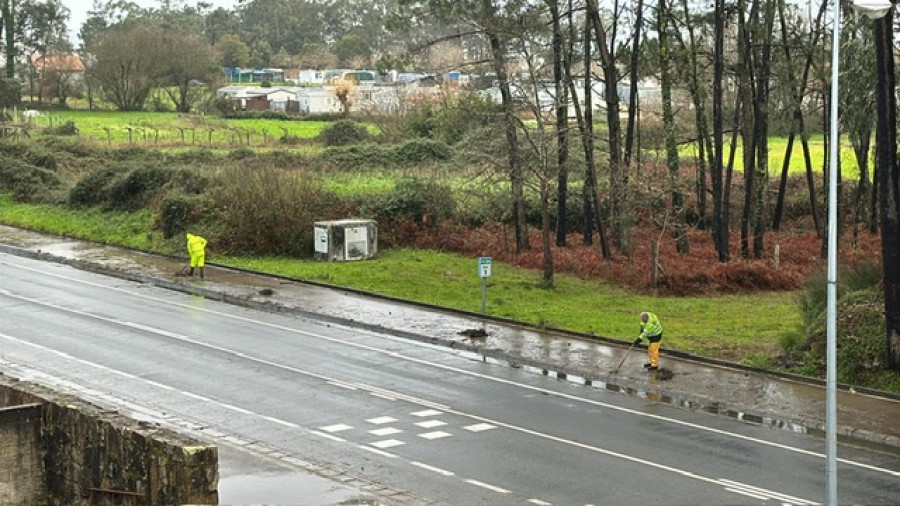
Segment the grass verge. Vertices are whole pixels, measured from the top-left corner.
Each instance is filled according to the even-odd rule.
[[[539,326],[583,332],[628,341],[637,336],[639,328],[638,314],[643,310],[658,314],[665,328],[663,347],[705,356],[735,361],[772,354],[777,350],[780,336],[797,328],[803,318],[794,293],[762,293],[713,297],[653,297],[597,281],[587,281],[566,276],[557,276],[555,290],[540,289],[540,273],[496,262],[487,289],[487,311],[489,315],[508,318]],[[367,291],[413,301],[480,313],[481,303],[481,281],[477,274],[477,259],[433,251],[405,249],[383,250],[376,259],[361,262],[327,263],[292,258],[227,256],[217,255],[213,248],[209,260],[222,264]],[[165,242],[152,230],[153,216],[148,212],[128,213],[68,210],[52,206],[13,203],[7,195],[0,198],[0,222],[54,234],[170,254],[182,250],[180,238]]]

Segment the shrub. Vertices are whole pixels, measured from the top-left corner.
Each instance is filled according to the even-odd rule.
[[[0,156],[0,190],[11,192],[16,200],[22,202],[40,202],[49,199],[49,190],[60,186],[60,182],[55,172],[41,167],[36,166],[19,159],[6,156]]]
[[[62,124],[55,127],[49,127],[44,129],[44,134],[54,136],[71,136],[78,135],[79,131],[76,125],[73,121],[69,120]]]
[[[319,156],[319,160],[333,166],[341,168],[347,168],[381,166],[389,165],[393,160],[392,154],[389,148],[373,144],[336,146],[326,148]]]
[[[858,385],[871,384],[873,378],[880,376],[884,369],[887,353],[885,335],[884,299],[881,291],[871,289],[849,293],[838,302],[837,339],[837,371],[838,381]],[[811,361],[818,364],[824,364],[827,334],[826,315],[822,313],[810,328],[810,349]]]
[[[120,166],[108,166],[92,171],[75,184],[69,193],[68,200],[69,205],[79,207],[87,207],[105,204],[108,200],[109,187],[111,183],[122,170]]]
[[[12,143],[4,142],[0,144],[0,153],[4,154],[10,157],[17,158],[31,165],[52,171],[56,171],[57,167],[57,161],[55,155],[43,145],[29,142],[23,143]]]
[[[187,195],[180,193],[174,193],[163,198],[159,205],[159,212],[157,222],[157,226],[162,231],[164,239],[169,239],[178,235],[186,231],[189,225],[200,221],[200,212],[205,206],[205,202],[203,198],[195,195]]]
[[[436,162],[450,160],[453,154],[451,148],[442,142],[424,139],[413,139],[405,142],[395,148],[395,156],[393,157],[400,165],[415,165],[424,162]]]
[[[215,220],[222,230],[218,243],[223,250],[241,253],[274,255],[311,256],[313,249],[313,222],[329,218],[333,209],[339,204],[337,199],[323,189],[320,181],[298,171],[278,169],[270,166],[266,167],[230,168],[225,170],[217,180],[213,195]]]
[[[326,146],[343,146],[351,144],[357,144],[370,141],[372,137],[365,126],[352,120],[341,120],[333,123],[324,128],[320,133],[318,137],[321,142]]]
[[[370,205],[369,213],[388,221],[397,222],[405,220],[412,220],[419,223],[435,224],[452,216],[457,205],[449,187],[433,181],[426,181],[414,178],[399,181],[390,193]]]
[[[78,138],[55,137],[51,136],[39,139],[38,143],[42,145],[52,152],[59,154],[63,152],[82,158],[86,158],[95,155],[97,151],[87,142]]]
[[[119,210],[133,211],[147,206],[160,189],[172,178],[172,171],[163,167],[152,165],[148,165],[135,168],[125,173],[121,173],[108,184],[108,195],[107,208]]]

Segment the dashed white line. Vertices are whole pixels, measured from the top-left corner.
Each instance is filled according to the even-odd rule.
[[[415,423],[414,425],[424,428],[433,428],[443,426],[447,423],[439,420],[427,420],[429,421],[419,422]]]
[[[211,399],[204,396],[185,391],[179,391],[181,394],[194,399],[206,402],[213,402]]]
[[[389,458],[397,458],[397,455],[375,448],[363,445],[357,445],[358,448]]]
[[[392,401],[396,401],[397,399],[396,397],[376,392],[370,392],[370,395],[384,399]]]
[[[552,504],[548,502],[540,500],[541,499],[531,498],[533,499],[528,499],[527,503],[528,502],[532,504],[535,504],[539,506],[552,506]]]
[[[465,482],[479,487],[499,493],[504,494],[509,494],[510,492],[509,490],[482,482],[472,479],[466,479]]]
[[[398,421],[397,419],[388,416],[376,417],[378,418],[367,419],[366,421],[373,424],[380,425],[384,424],[391,423]]]
[[[243,414],[252,415],[257,414],[249,410],[225,403],[219,403],[219,405],[227,409],[235,411]]]
[[[334,435],[320,432],[319,431],[311,430],[310,433],[330,440],[343,443],[347,442],[347,440]]]
[[[446,470],[420,462],[416,461],[410,461],[409,463],[415,466],[446,476],[454,476],[455,474],[454,472]]]
[[[297,424],[269,416],[262,415],[263,418],[274,423],[282,425],[291,428],[297,428],[301,427]]]

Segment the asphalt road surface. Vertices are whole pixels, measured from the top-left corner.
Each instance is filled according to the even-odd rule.
[[[124,414],[173,427],[229,449],[222,464],[237,473],[241,454],[265,455],[272,462],[317,469],[338,482],[357,477],[384,487],[388,503],[475,505],[535,504],[578,505],[668,505],[817,504],[825,498],[824,440],[697,413],[472,358],[458,351],[285,314],[259,312],[20,257],[0,255],[0,370],[118,408]],[[900,500],[900,455],[841,445],[839,450],[838,491],[841,504],[898,504]],[[284,504],[320,504],[308,488]],[[272,503],[261,489],[257,498],[242,501]]]

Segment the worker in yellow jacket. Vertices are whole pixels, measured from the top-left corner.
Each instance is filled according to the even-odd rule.
[[[201,236],[188,233],[186,234],[187,242],[187,247],[190,257],[190,268],[189,275],[193,276],[195,267],[199,269],[200,278],[204,279],[205,253],[205,248],[207,244],[207,240]]]
[[[643,366],[651,371],[658,369],[658,364],[660,343],[663,336],[663,330],[658,318],[655,314],[647,312],[640,313],[641,325],[641,334],[634,342],[635,345],[640,344],[643,338],[648,340],[648,350],[649,362]]]

